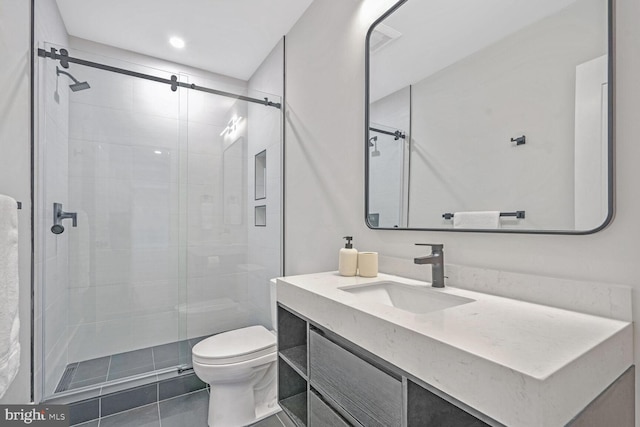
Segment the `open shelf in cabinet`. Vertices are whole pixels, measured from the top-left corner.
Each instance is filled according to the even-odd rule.
[[[278,348],[281,358],[306,379],[307,377],[307,322],[281,306],[278,306]]]
[[[307,358],[307,350],[305,344],[300,346],[294,347],[281,351],[280,352],[280,357],[302,376],[305,380],[308,379],[307,374],[306,364]]]
[[[306,379],[304,378],[286,362],[281,358],[278,359],[278,381],[279,385],[278,394],[278,400],[281,407],[295,424],[300,427],[305,427],[307,424],[307,391],[308,387]]]

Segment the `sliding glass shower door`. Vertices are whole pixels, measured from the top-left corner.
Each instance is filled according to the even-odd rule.
[[[67,69],[59,46],[45,46],[38,57],[36,153],[36,337],[36,385],[36,401],[85,392],[105,394],[125,386],[169,378],[191,367],[191,347],[200,340],[214,334],[251,325],[272,326],[269,279],[280,275],[281,219],[280,211],[282,119],[279,97],[251,90],[251,83],[209,73],[191,74],[165,71],[69,48]],[[261,154],[260,181],[256,176],[256,154]],[[138,59],[156,64],[160,61],[134,55]],[[128,58],[133,54],[108,48]]]
[[[44,371],[43,397],[84,387],[107,384],[124,378],[151,375],[158,371],[186,364],[188,351],[177,343],[186,341],[186,315],[183,310],[186,293],[186,200],[180,189],[186,182],[186,162],[181,157],[181,148],[186,146],[187,92],[182,88],[172,91],[168,85],[71,63],[65,70],[58,61],[40,59],[39,162],[38,198],[42,305],[42,364]],[[171,73],[82,53],[84,58],[168,79]],[[77,227],[71,219],[54,219],[54,203],[76,218]],[[55,221],[63,227],[52,230]]]

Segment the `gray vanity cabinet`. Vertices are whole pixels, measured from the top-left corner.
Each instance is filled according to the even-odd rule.
[[[395,378],[319,334],[313,329],[310,333],[310,380],[312,386],[327,394],[357,420],[366,426],[387,427],[401,426],[402,418],[402,383],[401,378]]]
[[[479,427],[489,425],[420,385],[419,380],[412,378],[398,368],[378,358],[344,339],[324,329],[286,307],[278,305],[278,331],[279,353],[278,392],[280,406],[294,424],[300,427],[345,427],[349,426],[396,427],[414,426],[425,427]]]

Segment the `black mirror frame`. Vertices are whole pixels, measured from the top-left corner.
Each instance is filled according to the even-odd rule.
[[[607,165],[608,211],[607,216],[601,225],[591,230],[534,230],[500,229],[495,230],[479,229],[414,228],[386,228],[374,227],[369,221],[369,150],[368,143],[369,139],[370,99],[370,39],[375,27],[409,0],[400,0],[373,22],[367,32],[365,42],[365,79],[364,154],[365,165],[364,194],[365,199],[364,208],[364,220],[367,227],[374,230],[413,231],[463,232],[514,234],[539,234],[562,235],[586,235],[593,234],[602,230],[609,226],[615,217],[615,152],[614,148],[615,124],[615,76],[614,72],[615,56],[615,0],[608,0],[608,102],[609,106],[608,115],[608,130]]]

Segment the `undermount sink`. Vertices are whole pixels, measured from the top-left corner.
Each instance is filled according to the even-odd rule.
[[[472,302],[476,300],[444,293],[425,287],[418,287],[390,281],[382,281],[368,284],[339,287],[339,289],[357,296],[365,301],[391,306],[401,310],[417,314],[424,314]]]

